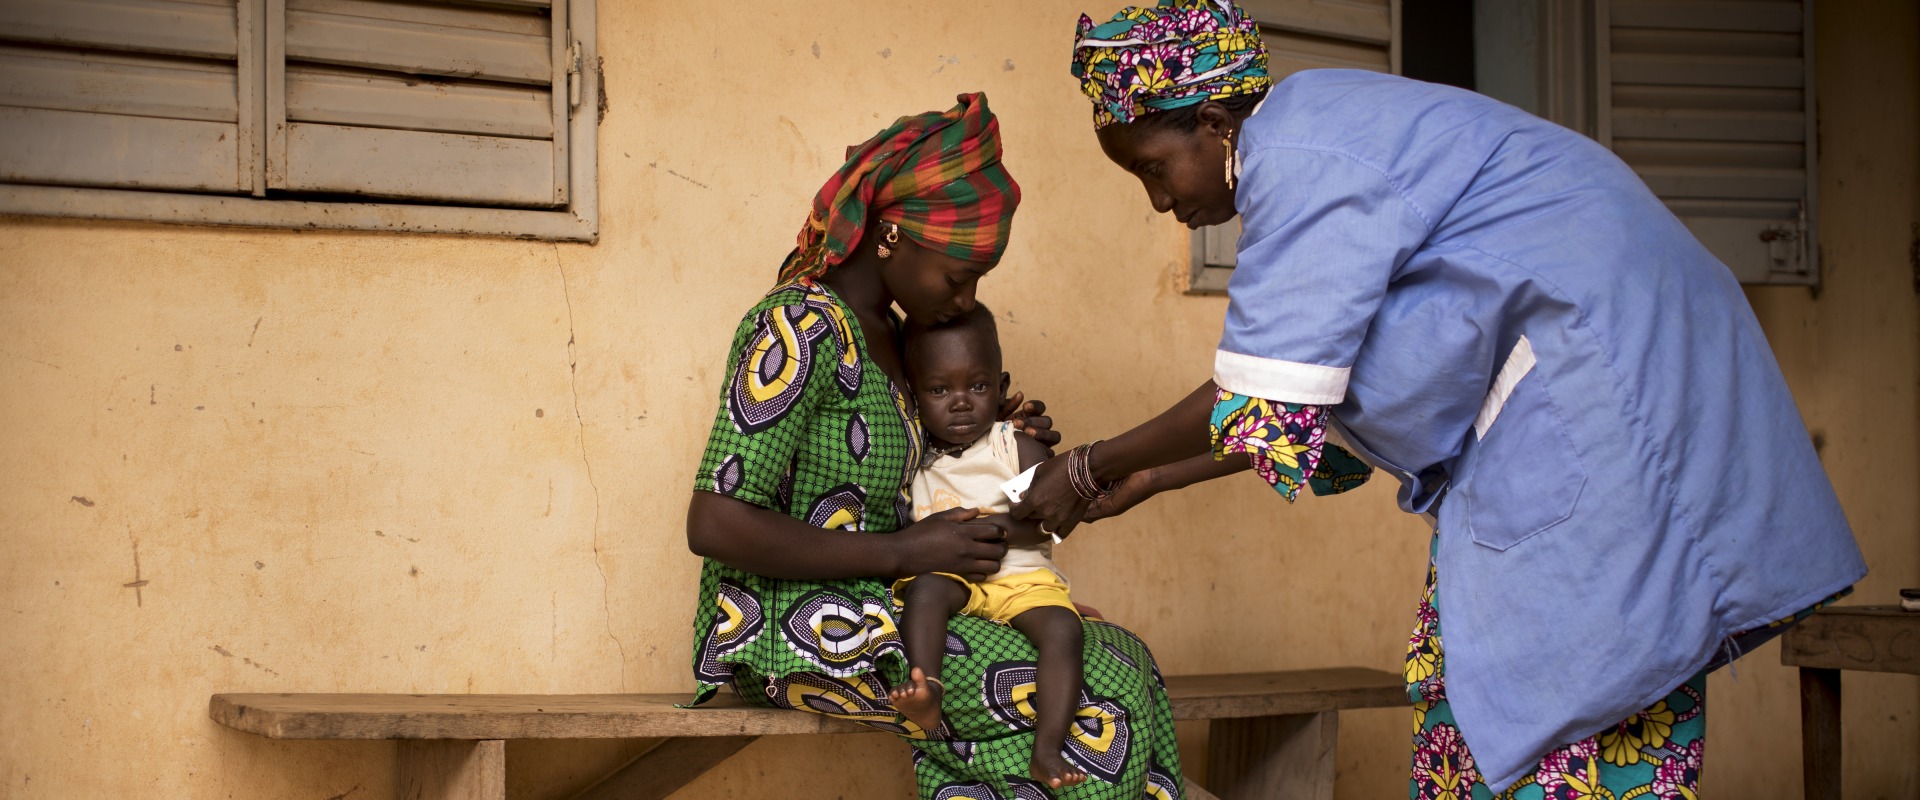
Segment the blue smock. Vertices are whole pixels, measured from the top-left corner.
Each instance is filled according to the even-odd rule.
[[[1222,389],[1276,401],[1326,405],[1360,456],[1399,478],[1402,510],[1438,517],[1437,571],[1449,701],[1478,766],[1496,792],[1514,783],[1550,749],[1594,734],[1655,703],[1716,659],[1733,633],[1768,625],[1847,587],[1865,574],[1864,562],[1765,338],[1736,280],[1615,155],[1583,136],[1472,92],[1361,71],[1315,69],[1279,82],[1240,130],[1237,205],[1243,227],[1215,377]]]

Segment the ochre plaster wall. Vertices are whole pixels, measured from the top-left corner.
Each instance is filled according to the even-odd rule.
[[[1224,302],[1180,294],[1186,235],[1151,212],[1133,181],[1101,159],[1064,63],[1075,7],[1002,1],[956,9],[814,2],[756,5],[756,15],[600,0],[610,114],[601,127],[602,240],[595,246],[456,237],[236,230],[11,218],[0,222],[0,470],[0,798],[160,797],[378,800],[391,795],[392,745],[382,742],[268,742],[207,721],[206,696],[223,691],[530,692],[680,691],[686,689],[697,562],[683,547],[682,515],[734,322],[770,282],[814,191],[843,151],[898,114],[948,106],[954,93],[984,88],[1003,121],[1010,168],[1028,192],[1009,253],[982,293],[998,309],[1017,386],[1049,401],[1070,439],[1110,435],[1160,409],[1207,376]],[[1822,90],[1828,102],[1825,191],[1829,283],[1819,299],[1784,289],[1755,294],[1874,566],[1859,602],[1920,581],[1916,321],[1903,250],[1915,200],[1913,10],[1887,0],[1874,11],[1823,11]],[[1352,664],[1397,669],[1424,567],[1425,527],[1395,512],[1384,481],[1353,496],[1287,506],[1244,477],[1164,498],[1080,535],[1061,555],[1082,596],[1147,639],[1168,674]],[[895,798],[911,793],[905,746],[880,735],[760,741],[678,796]],[[1743,661],[1737,682],[1716,678],[1710,785],[1723,796],[1755,796],[1798,779],[1794,686],[1770,649]],[[1911,679],[1865,676],[1848,680],[1849,778],[1859,797],[1913,797],[1919,697]],[[1394,797],[1405,786],[1407,710],[1346,714],[1339,757],[1342,798]],[[646,742],[543,742],[511,748],[514,798],[564,798]],[[1205,730],[1191,728],[1183,741],[1196,774]]]
[[[1908,0],[1819,3],[1816,7],[1817,100],[1819,105],[1820,241],[1824,282],[1818,292],[1780,287],[1752,288],[1747,292],[1766,330],[1870,567],[1848,604],[1896,603],[1898,588],[1920,586],[1920,7]],[[1719,797],[1798,797],[1800,776],[1797,671],[1781,666],[1776,642],[1709,677],[1709,751],[1704,789]],[[1847,673],[1843,680],[1846,794],[1850,798],[1920,798],[1920,679],[1906,675]]]

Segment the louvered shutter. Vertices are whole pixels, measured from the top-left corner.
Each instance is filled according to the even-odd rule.
[[[1596,136],[1629,163],[1647,184],[1742,281],[1752,283],[1810,283],[1817,280],[1817,245],[1814,239],[1814,140],[1810,9],[1799,0],[1601,0],[1596,9]]]
[[[1398,3],[1394,0],[1246,0],[1238,4],[1260,25],[1262,39],[1269,51],[1269,69],[1276,82],[1300,70],[1320,68],[1360,69],[1398,73]],[[1203,228],[1192,235],[1193,263],[1188,291],[1195,293],[1224,293],[1235,263],[1236,245],[1242,228],[1237,218],[1225,224]]]
[[[563,207],[568,201],[567,121],[574,99],[568,91],[570,73],[576,71],[567,34],[566,3],[522,1],[484,6],[398,0],[268,0],[268,184],[277,191],[533,208]]]
[[[0,0],[0,182],[234,193],[254,190],[257,127],[253,85],[238,65],[258,57],[251,30],[258,9],[229,0]]]

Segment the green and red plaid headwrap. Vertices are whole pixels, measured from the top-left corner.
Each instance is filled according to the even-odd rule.
[[[779,282],[816,278],[846,259],[859,243],[871,213],[877,209],[879,219],[897,224],[916,244],[976,263],[998,261],[1007,246],[1012,216],[1020,198],[1020,189],[1002,165],[999,126],[982,93],[960,94],[957,105],[944,113],[931,112],[904,117],[849,152],[847,161],[816,195],[810,216],[797,238],[797,247],[780,269]]]

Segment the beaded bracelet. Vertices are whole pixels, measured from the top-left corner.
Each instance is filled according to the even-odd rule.
[[[1069,452],[1066,465],[1070,483],[1077,494],[1087,501],[1094,501],[1111,495],[1120,481],[1099,482],[1094,476],[1090,464],[1092,448],[1100,442],[1094,442],[1081,445]]]

